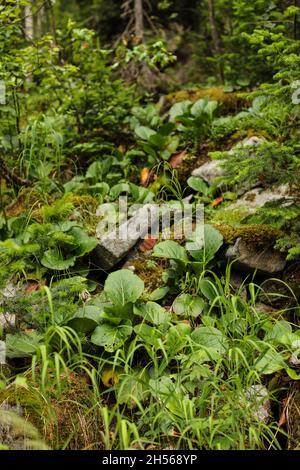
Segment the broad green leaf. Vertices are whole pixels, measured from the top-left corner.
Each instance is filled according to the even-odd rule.
[[[149,296],[149,300],[152,301],[157,301],[162,299],[166,296],[170,289],[168,286],[163,286],[165,287],[160,287],[154,290]]]
[[[207,195],[209,191],[209,187],[208,186],[200,177],[192,176],[187,180],[187,183],[190,187],[196,191],[201,193],[205,195]]]
[[[78,247],[75,252],[76,256],[77,256],[81,257],[90,252],[97,246],[97,241],[96,239],[89,236],[83,229],[76,227],[75,227],[71,229],[70,233],[74,238]]]
[[[174,357],[177,353],[189,344],[191,329],[191,324],[181,322],[175,325],[171,325],[166,335],[165,346],[166,350]]]
[[[126,192],[130,193],[130,187],[128,183],[120,183],[115,185],[110,189],[110,193],[109,193],[112,200],[114,200],[118,198],[121,193]]]
[[[110,189],[109,185],[105,182],[100,182],[102,183],[97,183],[88,187],[88,192],[92,194],[98,194],[104,197],[108,195],[110,190]]]
[[[185,248],[178,243],[172,240],[167,240],[161,242],[156,245],[155,246],[153,252],[153,256],[163,258],[170,259],[179,260],[183,262],[188,262],[188,259],[187,254]]]
[[[73,318],[68,323],[73,329],[77,331],[86,332],[93,331],[99,324],[101,320],[101,316],[102,309],[96,306],[91,305],[87,305],[78,310]]]
[[[65,259],[62,256],[58,249],[50,249],[52,250],[47,250],[41,260],[41,264],[47,268],[54,270],[65,270],[73,266],[74,266],[76,260],[76,256],[71,256]]]
[[[98,180],[101,179],[102,173],[101,162],[99,161],[94,161],[89,167],[86,173],[86,178],[94,179]]]
[[[176,314],[180,316],[183,315],[190,317],[190,316],[195,318],[199,316],[202,312],[205,305],[205,303],[203,299],[199,297],[193,296],[189,294],[182,294],[177,297],[173,303],[173,309]]]
[[[104,287],[104,291],[111,302],[116,305],[124,305],[130,302],[135,303],[141,296],[143,292],[144,288],[144,282],[137,276],[131,271],[126,269],[122,269],[112,273],[107,277]]]
[[[165,136],[169,136],[175,129],[176,127],[177,126],[173,123],[170,122],[163,125],[158,128],[158,132],[159,134]]]
[[[174,136],[170,138],[169,137],[169,141],[166,148],[169,153],[171,154],[175,153],[179,145],[180,141],[179,137],[178,136]]]
[[[202,98],[196,101],[191,108],[191,114],[196,117],[198,117],[202,115],[204,113],[209,101],[207,97],[203,98]]]
[[[142,323],[140,324],[139,324],[134,327],[134,331],[139,339],[143,342],[150,345],[155,347],[156,349],[160,349],[160,344],[159,339],[161,340],[163,336],[162,332],[155,328],[155,327],[145,324],[147,323]]]
[[[149,301],[145,304],[139,305],[134,306],[134,314],[139,316],[143,318],[144,320],[156,325],[167,324],[170,319],[167,311],[157,303]]]
[[[264,340],[267,342],[270,341],[274,341],[278,343],[280,343],[285,335],[289,333],[292,333],[292,328],[290,323],[284,320],[280,320],[282,321],[277,321],[273,326],[271,330],[269,330],[265,336]]]
[[[221,233],[211,225],[205,223],[204,228],[204,234],[201,233],[202,227],[197,231],[195,231],[194,239],[186,244],[186,248],[190,253],[193,258],[197,261],[200,261],[204,263],[207,263],[212,260],[217,252],[223,244],[223,237]],[[202,241],[204,237],[204,242]]]
[[[167,140],[168,139],[164,136],[159,134],[160,133],[156,133],[150,136],[148,141],[149,143],[150,144],[158,148],[159,149],[163,149],[166,144]]]
[[[6,335],[6,353],[7,357],[12,358],[16,358],[29,357],[35,354],[41,342],[43,337],[35,331],[28,333],[18,333],[14,335],[10,334]]]
[[[204,278],[200,280],[199,284],[199,288],[201,292],[206,298],[212,302],[215,300],[218,295],[218,293],[215,287],[215,286],[211,280],[207,278]]]
[[[128,375],[122,374],[120,383],[117,392],[117,400],[119,404],[126,404],[127,407],[136,407],[136,401],[143,402],[148,398],[149,394],[149,385],[148,387],[149,377],[148,372],[145,368],[137,371],[133,371]]]
[[[132,320],[133,316],[133,304],[131,303],[127,303],[124,305],[109,305],[104,307],[104,310],[100,317],[102,318],[110,322],[110,323],[117,324],[121,323],[123,319],[128,319]]]
[[[148,141],[150,137],[157,133],[152,129],[144,126],[140,126],[135,128],[135,132],[137,136],[141,138],[143,140]]]
[[[286,368],[286,364],[283,358],[280,353],[271,348],[261,355],[255,364],[255,370],[259,372],[261,374],[267,374],[265,375],[271,374],[278,371]]]
[[[219,330],[213,327],[204,327],[200,326],[202,327],[197,328],[192,332],[191,337],[194,342],[199,346],[202,346],[206,348],[210,348],[218,353],[222,354],[225,353],[228,347],[228,341],[225,335]]]
[[[170,120],[174,120],[179,116],[181,116],[188,112],[192,104],[192,102],[188,100],[187,100],[185,101],[184,101],[177,103],[174,104],[169,111]]]
[[[91,337],[91,342],[96,345],[104,348],[107,352],[112,352],[121,347],[132,334],[132,326],[128,325],[123,325],[115,326],[106,324],[102,324],[95,329]]]

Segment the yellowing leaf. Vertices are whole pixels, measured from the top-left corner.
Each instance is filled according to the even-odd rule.
[[[103,372],[101,379],[105,387],[109,388],[119,383],[120,377],[119,379],[119,374],[113,369],[108,369]]]

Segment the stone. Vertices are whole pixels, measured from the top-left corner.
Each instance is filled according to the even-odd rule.
[[[17,295],[18,289],[15,285],[10,282],[6,285],[6,287],[2,289],[1,290],[1,295],[5,298],[13,298]]]
[[[16,318],[15,314],[12,314],[8,312],[3,312],[5,313],[0,313],[0,329],[1,329],[6,332],[16,327]],[[13,283],[8,283],[6,287],[0,291],[0,306],[1,306],[3,299],[4,301],[7,299],[12,299],[16,297],[18,292],[19,292],[19,288],[12,284]]]
[[[211,185],[215,179],[215,178],[220,177],[225,175],[225,170],[221,167],[225,160],[217,159],[216,160],[212,160],[205,163],[196,169],[192,172],[192,176],[199,177],[203,179],[206,182]],[[234,146],[230,152],[234,153],[233,152],[238,149],[245,147],[254,147],[258,145],[266,139],[256,136],[252,136],[252,137],[244,139],[243,141]]]
[[[255,311],[258,313],[272,314],[275,315],[278,311],[278,310],[269,305],[262,302],[256,302],[255,307]]]
[[[289,189],[287,185],[282,185],[272,190],[268,189],[256,188],[246,192],[244,195],[235,202],[230,205],[226,208],[231,210],[234,209],[245,207],[250,215],[256,212],[256,210],[262,207],[267,203],[282,199],[287,199],[286,203],[289,204],[290,203],[288,199]]]
[[[269,394],[267,389],[262,385],[256,384],[258,385],[253,385],[248,388],[245,393],[245,397],[250,403],[253,410],[254,415],[257,419],[263,423],[267,424],[270,418],[271,409],[271,405],[270,401],[268,397]]]
[[[131,218],[124,222],[117,228],[112,230],[108,234],[104,234],[97,227],[96,231],[96,235],[99,241],[98,245],[93,252],[94,260],[99,266],[105,270],[110,270],[120,262],[137,243],[141,239],[142,239],[148,234],[149,228],[149,221],[151,220],[152,229],[159,220],[159,210],[153,210],[154,206],[147,204],[134,213]],[[151,212],[151,218],[148,216]]]
[[[18,405],[11,405],[4,401],[0,406],[0,443],[5,446],[11,450],[29,450],[28,440],[26,434],[26,423],[19,420],[24,417],[24,411],[22,407]],[[15,415],[18,420],[17,422],[14,418]]]
[[[245,272],[252,272],[256,270],[262,274],[274,274],[283,271],[286,265],[286,260],[282,255],[271,248],[258,247],[257,245],[251,243],[247,243],[240,238],[238,238],[233,246],[229,247],[226,252],[226,257],[231,261],[236,260],[235,268]]]
[[[225,171],[224,170],[220,165],[224,163],[224,160],[220,160],[216,159],[217,160],[212,160],[205,163],[203,165],[196,169],[192,172],[192,176],[199,177],[209,184],[212,184],[215,179],[215,178],[220,177],[225,175]]]
[[[6,364],[6,343],[4,341],[0,341],[0,365]]]
[[[261,137],[255,136],[251,136],[253,137],[245,138],[243,141],[243,146],[256,146],[263,142],[265,139]]]
[[[0,328],[5,332],[9,331],[15,328],[16,324],[16,318],[15,314],[11,314],[7,312],[3,313],[0,313]]]
[[[254,136],[250,136],[252,137],[245,138],[242,142],[237,144],[234,148],[243,147],[255,147],[259,145],[266,140],[262,137]]]

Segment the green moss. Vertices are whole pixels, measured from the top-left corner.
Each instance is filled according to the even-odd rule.
[[[207,97],[212,100],[215,100],[223,104],[223,112],[235,112],[247,105],[247,101],[239,93],[233,92],[228,93],[224,91],[224,87],[220,86],[205,88],[196,88],[188,90],[181,90],[168,94],[165,98],[166,102],[171,104],[182,101],[189,100],[193,102],[205,97]]]
[[[162,260],[156,261],[151,258],[145,254],[140,254],[132,260],[131,264],[135,267],[135,273],[144,281],[145,285],[145,291],[150,292],[163,285],[162,277],[165,267],[166,261]]]
[[[214,224],[215,227],[222,233],[225,243],[232,244],[239,238],[241,238],[246,242],[255,244],[259,246],[273,246],[277,240],[282,234],[278,229],[274,229],[271,225],[258,224],[254,224],[244,225],[238,227],[234,227],[228,224]]]

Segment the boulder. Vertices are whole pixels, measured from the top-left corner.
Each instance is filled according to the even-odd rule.
[[[267,389],[262,385],[257,384],[251,386],[246,390],[245,395],[253,410],[254,416],[261,422],[267,424],[270,418],[271,408],[271,403],[269,397],[268,399],[269,394]]]
[[[159,211],[153,210],[154,206],[147,204],[135,212],[132,217],[118,227],[105,234],[101,230],[98,225],[96,231],[96,235],[99,241],[98,245],[93,252],[94,262],[100,266],[103,270],[110,270],[120,262],[136,244],[138,241],[146,236],[149,230],[149,225],[151,220],[151,225],[154,229],[159,220]],[[149,216],[151,211],[151,219]]]
[[[266,140],[262,137],[254,136],[250,136],[252,137],[245,138],[242,142],[237,144],[234,148],[234,149],[244,147],[255,147],[259,145]]]
[[[219,165],[225,162],[223,161],[225,160],[212,160],[203,164],[203,165],[196,169],[192,172],[192,176],[199,177],[209,184],[212,184],[215,178],[226,175],[224,169]]]
[[[243,196],[236,201],[228,206],[230,210],[244,207],[248,209],[249,214],[255,213],[257,209],[263,207],[266,203],[271,202],[282,199],[287,199],[287,204],[289,204],[288,198],[289,190],[288,185],[282,185],[278,187],[273,189],[268,189],[256,188],[246,192]]]
[[[235,268],[237,268],[245,272],[252,272],[256,270],[263,274],[273,274],[281,272],[285,268],[286,262],[285,258],[280,253],[275,251],[271,248],[262,248],[252,243],[247,243],[240,238],[238,238],[233,246],[229,247],[226,252],[226,257],[231,261],[236,260]]]
[[[192,172],[192,176],[199,177],[209,184],[212,184],[216,177],[220,177],[225,175],[225,171],[221,166],[224,162],[224,160],[220,160],[216,159],[217,160],[212,160],[205,163],[196,169]],[[256,136],[252,136],[252,137],[244,139],[243,141],[238,143],[231,151],[232,153],[237,149],[245,147],[255,147],[265,140],[264,139]]]

